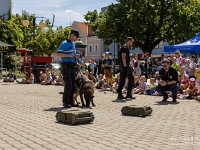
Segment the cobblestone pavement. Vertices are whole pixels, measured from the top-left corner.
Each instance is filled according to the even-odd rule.
[[[62,109],[61,96],[58,92],[63,91],[63,86],[44,86],[36,84],[32,85],[28,85],[13,83],[1,83],[0,84],[1,91],[0,98],[0,150],[69,150],[153,150],[171,150],[176,149],[185,150],[200,149],[200,111],[199,113],[200,103],[193,100],[179,100],[180,104],[164,103],[159,103],[162,97],[147,96],[141,95],[137,95],[135,100],[129,101],[116,100],[117,95],[110,92],[101,92],[96,90],[94,101],[97,106],[91,109],[95,115],[95,119],[93,123],[85,125],[77,125],[75,126],[57,123],[55,117],[56,112]],[[151,116],[142,118],[140,117],[122,116],[120,110],[124,105],[150,106],[153,108],[153,112]]]

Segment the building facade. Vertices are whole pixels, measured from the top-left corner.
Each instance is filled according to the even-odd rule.
[[[7,20],[9,17],[9,13],[11,9],[11,0],[0,0],[0,19]]]

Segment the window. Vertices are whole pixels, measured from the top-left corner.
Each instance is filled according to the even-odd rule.
[[[98,45],[96,43],[94,46],[94,51],[97,52],[98,52]]]
[[[92,52],[92,46],[90,44],[89,48],[89,52]]]

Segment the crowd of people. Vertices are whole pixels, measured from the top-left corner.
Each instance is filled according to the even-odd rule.
[[[61,85],[66,87],[67,92],[69,87],[65,86],[66,82],[72,84],[68,77],[73,77],[72,82],[75,82],[75,76],[82,76],[92,81],[95,88],[105,90],[111,91],[114,93],[118,93],[118,99],[130,98],[134,98],[131,94],[142,94],[158,96],[161,95],[163,96],[163,101],[167,101],[167,100],[171,95],[173,102],[177,102],[176,99],[179,98],[193,99],[199,95],[200,95],[200,62],[195,61],[198,59],[193,55],[186,58],[181,57],[181,53],[178,49],[173,55],[165,57],[163,53],[160,58],[151,58],[147,51],[142,58],[140,54],[129,54],[129,48],[135,40],[131,37],[126,39],[126,43],[120,50],[118,54],[119,68],[116,74],[114,71],[114,62],[116,62],[112,60],[112,54],[108,52],[102,55],[102,58],[97,64],[94,57],[87,64],[82,62],[80,58],[79,54],[69,53],[62,53],[58,50],[58,55],[63,59],[61,64],[61,68],[60,72],[56,72],[48,68],[46,68],[45,72],[40,73],[40,78],[41,85]],[[4,82],[14,82],[15,79],[18,83],[25,84],[33,84],[35,80],[34,75],[29,67],[24,67],[25,76],[20,83],[17,79],[10,68],[9,72],[6,78],[4,78]],[[73,30],[70,35],[72,41],[76,39],[79,35],[79,31]],[[60,45],[59,49],[63,49],[62,47],[67,43],[73,50],[70,40],[66,40]],[[68,92],[68,97],[73,93]],[[127,93],[126,97],[122,96]],[[75,55],[76,59],[73,58]]]
[[[200,81],[200,61],[196,62],[194,54],[186,58],[182,58],[180,51],[177,50],[172,56],[163,57],[165,56],[161,54],[161,57],[152,59],[149,55],[149,53],[144,53],[144,58],[140,58],[140,55],[138,54],[133,55],[132,53],[130,56],[130,62],[129,66],[131,67],[134,78],[132,90],[132,93],[137,94],[141,94],[152,95],[156,96],[163,95],[164,96],[163,101],[167,100],[170,95],[175,102],[177,98],[193,99],[200,94],[200,87],[199,89]],[[108,90],[116,93],[119,85],[120,77],[120,71],[115,75],[113,72],[114,64],[109,53],[105,53],[102,61],[102,65],[100,70],[98,69],[97,65],[92,65],[90,64],[95,63],[94,60],[89,61],[89,65],[83,70],[79,71],[82,75],[93,81],[95,88],[99,89]],[[127,94],[127,87],[129,81],[127,77],[122,92]],[[164,81],[166,85],[161,86],[160,81]],[[90,66],[97,66],[91,68],[91,70],[97,70],[95,71],[90,71]]]
[[[200,61],[195,64],[195,55],[186,58],[182,58],[180,51],[177,50],[174,57],[168,56],[165,58],[162,54],[160,58],[150,58],[149,53],[145,53],[144,58],[140,58],[140,54],[130,55],[130,64],[134,77],[134,81],[132,91],[135,94],[142,94],[158,96],[167,94],[164,100],[169,96],[173,95],[169,88],[162,91],[156,89],[159,84],[159,80],[162,80],[163,76],[161,71],[164,66],[162,64],[164,63],[169,64],[170,68],[174,68],[177,73],[177,93],[176,98],[181,98],[192,99],[200,94]],[[112,57],[110,53],[106,52],[102,57],[101,66],[95,62],[95,58],[93,58],[89,61],[88,65],[82,63],[77,53],[77,76],[81,75],[87,78],[93,82],[95,88],[105,90],[111,91],[116,94],[118,89],[120,78],[120,73],[118,70],[117,74],[113,74],[114,63],[111,57]],[[63,77],[61,72],[56,72],[46,68],[45,72],[41,72],[40,77],[41,85],[60,85],[64,86],[64,82]],[[10,68],[7,77],[2,81],[7,82],[14,82],[15,79],[17,83],[26,84],[34,84],[34,76],[32,72],[27,69],[25,72],[25,76],[20,83],[17,79]],[[127,88],[129,80],[126,77],[126,81],[122,91],[123,93],[127,93]]]

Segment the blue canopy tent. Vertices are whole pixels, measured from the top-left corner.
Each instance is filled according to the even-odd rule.
[[[177,50],[178,50],[182,53],[200,53],[200,33],[197,34],[197,35],[190,39],[185,42],[179,44],[168,46],[164,46],[164,52],[167,52],[172,53],[176,51]]]

